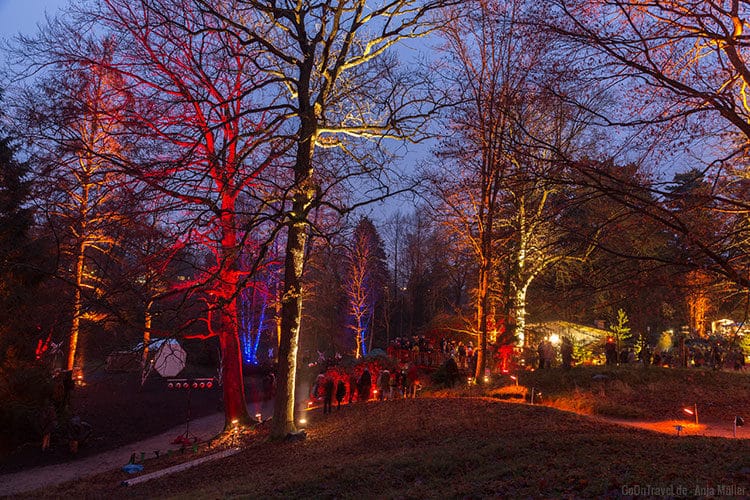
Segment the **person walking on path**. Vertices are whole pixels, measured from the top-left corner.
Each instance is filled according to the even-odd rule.
[[[455,359],[452,355],[446,361],[445,365],[446,369],[446,373],[449,387],[452,389],[459,378],[459,369]]]
[[[415,398],[419,383],[419,375],[417,366],[413,363],[409,368],[407,374],[409,395],[411,398]]]
[[[357,372],[353,372],[349,377],[349,392],[348,403],[352,405],[355,392],[358,386],[358,379],[356,373]]]
[[[564,337],[562,341],[561,347],[561,351],[562,365],[564,370],[568,370],[572,367],[573,357],[573,345],[571,341],[568,337]]]

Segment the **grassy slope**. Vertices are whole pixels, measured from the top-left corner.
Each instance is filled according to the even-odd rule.
[[[151,498],[155,497],[194,498],[247,497],[252,498],[451,498],[542,495],[547,497],[621,495],[624,486],[685,487],[691,495],[697,487],[728,485],[750,492],[750,442],[714,438],[665,436],[602,423],[551,408],[513,404],[478,398],[422,398],[381,403],[356,404],[326,417],[317,410],[311,412],[308,440],[290,443],[267,443],[260,439],[236,456],[157,480],[126,488],[117,485],[126,475],[113,472],[44,492],[50,496]]]
[[[657,367],[643,369],[639,364],[626,367],[580,367],[565,371],[559,369],[522,372],[520,376],[521,391],[534,387],[536,391],[542,393],[541,403],[559,408],[586,414],[625,419],[667,420],[687,418],[681,409],[698,404],[701,422],[730,424],[735,415],[750,417],[750,373],[688,369],[668,369]],[[515,383],[507,376],[496,376],[490,389],[463,388],[453,392],[465,396],[476,396],[484,394],[516,392],[509,386]],[[434,394],[443,395],[449,391],[435,391]]]
[[[620,368],[581,368],[568,371],[556,370],[535,372],[526,377],[526,383],[535,385],[543,391],[543,401],[558,407],[586,413],[618,418],[636,418],[648,420],[677,419],[685,418],[682,408],[698,405],[701,421],[710,422],[731,422],[735,415],[745,415],[750,409],[750,376],[746,373],[692,369],[668,369],[656,367],[645,369],[637,365]],[[593,375],[605,375],[605,380],[595,380]]]

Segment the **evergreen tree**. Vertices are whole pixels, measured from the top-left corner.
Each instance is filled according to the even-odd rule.
[[[34,319],[34,312],[39,306],[36,295],[42,275],[38,270],[40,251],[29,235],[34,216],[28,206],[30,193],[26,165],[14,159],[15,150],[9,137],[2,137],[0,141],[0,402],[0,427],[3,431],[0,435],[0,453],[7,451],[20,444],[39,438],[39,421],[43,409],[49,402],[52,395],[51,379],[49,373],[37,358],[43,354],[41,347],[46,345],[42,340]]]
[[[0,138],[0,355],[5,356],[5,352],[11,345],[20,350],[19,354],[25,359],[33,356],[33,343],[23,340],[23,332],[29,328],[23,310],[27,302],[29,290],[38,277],[29,261],[33,256],[29,232],[33,220],[31,211],[26,204],[30,195],[29,182],[25,179],[28,172],[27,165],[14,159],[14,149],[9,137]]]

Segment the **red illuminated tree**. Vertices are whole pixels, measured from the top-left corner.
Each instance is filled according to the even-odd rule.
[[[254,56],[228,30],[229,25],[203,12],[193,0],[130,3],[123,0],[104,0],[93,10],[70,16],[68,23],[57,20],[32,43],[27,44],[27,54],[41,61],[71,61],[117,77],[109,83],[109,91],[127,91],[130,100],[127,106],[114,107],[101,100],[101,106],[107,108],[107,117],[123,128],[105,138],[127,141],[131,148],[127,155],[89,145],[82,151],[92,158],[114,165],[137,184],[159,193],[142,201],[146,209],[164,214],[177,238],[169,255],[184,252],[198,256],[210,253],[205,266],[192,273],[196,280],[181,284],[181,289],[195,297],[201,296],[208,307],[204,314],[205,335],[218,335],[222,356],[222,376],[226,425],[249,422],[244,392],[240,343],[238,332],[237,298],[253,271],[254,264],[263,260],[266,246],[253,247],[249,266],[240,266],[247,241],[258,229],[266,192],[261,175],[277,155],[269,136],[276,128],[273,94],[266,91],[267,74],[259,74]],[[111,49],[111,57],[102,57],[90,49],[102,38]],[[269,242],[274,235],[262,233]],[[93,29],[82,36],[84,27]]]
[[[259,199],[264,199],[263,175],[277,154],[270,140],[277,118],[272,112],[274,95],[265,91],[269,76],[258,72],[254,55],[229,31],[232,25],[204,13],[194,1],[161,1],[139,4],[118,0],[106,0],[99,21],[119,37],[121,56],[113,65],[129,82],[136,100],[133,112],[125,117],[131,123],[131,132],[139,132],[141,141],[153,144],[157,156],[145,155],[140,163],[123,163],[128,172],[169,196],[177,205],[182,228],[181,243],[190,248],[209,250],[212,255],[208,266],[192,286],[204,290],[208,315],[206,319],[207,332],[218,336],[222,354],[222,375],[226,428],[236,420],[243,424],[248,421],[243,379],[241,348],[238,330],[238,296],[257,264],[263,261],[266,247],[246,244],[259,223]]]

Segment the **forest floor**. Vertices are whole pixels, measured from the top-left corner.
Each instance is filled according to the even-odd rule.
[[[109,496],[122,497],[187,496],[208,497],[244,495],[267,497],[466,497],[550,495],[594,496],[622,494],[633,485],[690,488],[690,496],[699,488],[732,486],[736,497],[750,493],[750,432],[738,427],[738,439],[707,438],[733,435],[727,417],[750,410],[748,375],[655,370],[645,373],[631,369],[606,370],[606,378],[590,383],[593,370],[526,374],[528,381],[545,388],[545,402],[590,415],[582,416],[536,405],[503,403],[494,398],[478,397],[474,388],[458,388],[448,392],[423,391],[436,397],[356,404],[324,417],[318,408],[308,411],[308,439],[299,442],[268,443],[265,423],[231,444],[240,450],[236,456],[126,488],[119,484],[132,477],[120,469],[132,452],[147,473],[213,453],[206,447],[178,451],[173,444],[173,455],[156,457],[152,450],[138,450],[132,439],[149,435],[127,423],[135,417],[109,409],[116,428],[123,429],[118,458],[108,472],[34,492],[31,496]],[[171,429],[165,439],[179,432],[180,395],[162,392],[156,383],[151,396],[154,405],[171,401],[171,412],[152,406],[150,421],[158,417]],[[695,390],[709,399],[700,402],[701,422],[697,425],[680,409],[696,397]],[[214,414],[219,430],[223,421],[208,398],[199,408]],[[97,456],[96,440],[82,452]],[[94,474],[100,470],[92,468],[82,475]],[[584,401],[571,409],[573,399]],[[495,464],[495,468],[487,468],[484,461]],[[647,428],[658,432],[643,431],[632,427]]]

